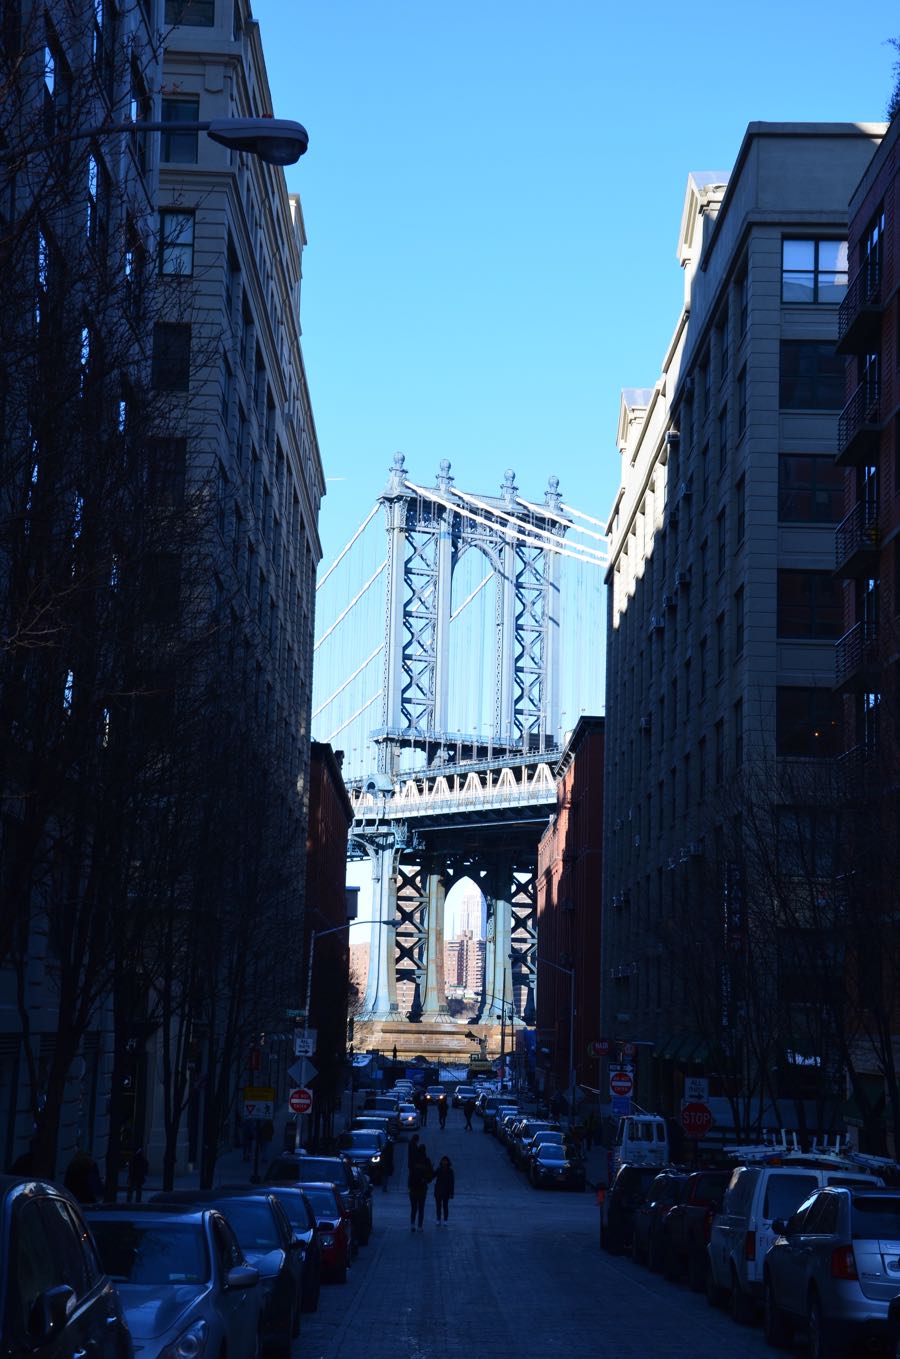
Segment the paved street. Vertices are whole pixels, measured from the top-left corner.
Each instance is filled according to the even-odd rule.
[[[433,1198],[428,1199],[425,1232],[411,1235],[405,1183],[406,1146],[398,1145],[398,1170],[386,1195],[375,1189],[376,1225],[370,1245],[360,1252],[347,1285],[324,1287],[318,1312],[305,1317],[295,1353],[305,1359],[520,1359],[611,1357],[618,1359],[742,1359],[767,1353],[760,1329],[743,1330],[684,1287],[676,1287],[625,1259],[611,1258],[600,1251],[597,1239],[597,1211],[592,1194],[535,1192],[511,1165],[504,1149],[475,1122],[475,1132],[466,1135],[461,1112],[452,1109],[443,1135],[434,1116],[422,1134],[432,1161],[447,1153],[455,1165],[457,1188],[448,1228],[435,1228]]]

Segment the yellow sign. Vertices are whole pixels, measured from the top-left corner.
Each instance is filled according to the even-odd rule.
[[[276,1098],[276,1092],[274,1088],[270,1087],[245,1087],[243,1094],[243,1098],[245,1102],[274,1102]]]

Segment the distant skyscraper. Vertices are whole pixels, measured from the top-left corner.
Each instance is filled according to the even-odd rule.
[[[469,931],[476,940],[484,937],[483,920],[483,898],[479,892],[470,892],[464,896],[460,910],[458,929],[461,935]]]

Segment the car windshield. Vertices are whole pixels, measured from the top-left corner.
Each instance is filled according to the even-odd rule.
[[[413,1114],[417,1112],[415,1107],[416,1106],[410,1103],[402,1103],[400,1106],[400,1112],[403,1114]]]
[[[113,1282],[155,1287],[178,1284],[200,1284],[209,1281],[210,1267],[203,1230],[199,1223],[144,1224],[124,1219],[113,1221],[92,1221],[91,1229],[99,1250],[103,1268]]]
[[[284,1179],[319,1181],[326,1181],[345,1186],[349,1183],[347,1170],[343,1162],[335,1158],[302,1157],[295,1159],[286,1158],[276,1162],[270,1169],[267,1176],[269,1180]],[[282,1166],[286,1167],[286,1173],[281,1170]]]
[[[214,1204],[226,1217],[233,1228],[243,1249],[254,1251],[269,1251],[277,1249],[281,1246],[272,1209],[265,1200],[228,1198]]]
[[[568,1159],[564,1148],[556,1143],[542,1145],[538,1154],[538,1159],[543,1162],[564,1162]]]
[[[789,1173],[770,1176],[766,1190],[763,1212],[764,1219],[770,1221],[780,1217],[786,1219],[792,1215],[803,1200],[816,1190],[818,1183],[815,1176]]]
[[[894,1197],[868,1196],[864,1198],[860,1196],[853,1199],[852,1212],[852,1238],[857,1239],[879,1239],[900,1242],[900,1199]]]
[[[377,1134],[363,1130],[343,1133],[339,1140],[343,1148],[376,1152],[380,1149],[380,1145]]]
[[[333,1189],[328,1186],[304,1184],[303,1188],[307,1198],[316,1214],[333,1218],[337,1218],[340,1214]]]

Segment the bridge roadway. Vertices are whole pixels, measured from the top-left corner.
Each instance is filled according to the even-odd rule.
[[[512,1166],[503,1147],[482,1132],[477,1118],[473,1134],[464,1133],[462,1111],[451,1109],[443,1135],[433,1115],[422,1135],[434,1163],[444,1153],[454,1162],[457,1186],[448,1227],[435,1228],[433,1198],[428,1194],[424,1233],[410,1234],[405,1142],[397,1145],[397,1169],[386,1194],[375,1188],[375,1230],[368,1246],[361,1249],[346,1285],[323,1286],[318,1312],[303,1316],[301,1335],[293,1348],[294,1359],[559,1359],[752,1359],[768,1353],[760,1328],[743,1329],[682,1286],[674,1286],[627,1259],[610,1257],[600,1250],[594,1195],[535,1191]]]

